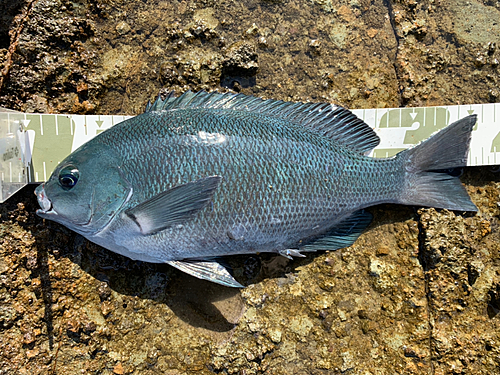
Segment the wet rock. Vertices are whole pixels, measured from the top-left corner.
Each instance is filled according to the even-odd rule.
[[[111,290],[106,282],[101,282],[98,288],[98,292],[100,300],[103,301],[109,298],[111,294]]]
[[[0,306],[0,325],[3,329],[10,328],[14,323],[17,317],[17,311],[12,307],[7,305],[4,305]]]
[[[491,101],[487,93],[493,88],[489,85],[498,85],[498,78],[493,76],[489,83],[486,77],[491,75],[489,63],[497,52],[492,43],[493,35],[498,35],[499,31],[498,27],[487,27],[488,22],[480,16],[473,19],[468,16],[469,12],[488,12],[480,2],[457,1],[448,3],[447,9],[451,12],[443,12],[440,6],[427,8],[420,3],[414,5],[415,10],[409,13],[404,7],[396,4],[394,8],[394,22],[397,27],[395,31],[399,37],[398,68],[398,74],[402,81],[402,100],[407,105],[428,105],[446,99],[449,78],[453,76],[468,76],[466,80],[459,84],[453,95],[462,103],[478,103]],[[440,62],[433,59],[445,50],[450,38],[462,46],[451,53],[445,53],[447,62],[445,69],[440,69]],[[435,57],[429,57],[429,66],[436,66],[438,69],[423,70],[424,66],[416,59],[406,57],[429,54]],[[468,73],[472,67],[478,70],[473,76]],[[472,89],[473,86],[477,88],[484,85],[481,89]],[[423,26],[426,32],[421,32]],[[457,65],[458,60],[462,62]],[[494,9],[494,13],[499,11]]]
[[[208,8],[197,9],[194,14],[193,17],[194,20],[199,22],[207,27],[207,28],[211,30],[211,34],[212,33],[216,32],[214,30],[216,29],[219,24],[219,20],[218,19],[215,15],[215,9],[210,7]]]
[[[258,26],[254,23],[253,22],[252,26],[245,31],[245,36],[249,37],[258,35],[260,32],[260,30]]]
[[[116,27],[116,31],[121,35],[123,35],[129,32],[130,32],[131,28],[129,24],[124,21],[123,21],[119,23],[118,23]]]
[[[438,253],[440,256],[431,256],[424,259],[431,259],[427,275],[430,293],[429,302],[431,318],[435,325],[431,342],[433,354],[436,358],[435,367],[438,373],[449,373],[461,368],[467,368],[470,373],[478,373],[490,367],[485,362],[479,363],[469,356],[472,354],[491,359],[494,351],[489,342],[498,340],[498,323],[494,318],[497,314],[491,314],[497,303],[496,293],[499,280],[495,271],[497,267],[491,262],[498,250],[490,245],[498,240],[498,234],[491,231],[491,227],[497,225],[497,220],[494,216],[486,220],[482,215],[464,218],[447,211],[438,212],[433,209],[421,210],[424,245],[424,257]],[[480,322],[472,332],[469,328],[473,321]]]
[[[251,77],[256,75],[259,69],[258,61],[258,57],[255,46],[247,42],[237,42],[227,49],[223,63],[223,69],[222,71],[223,79],[227,79],[227,77]]]

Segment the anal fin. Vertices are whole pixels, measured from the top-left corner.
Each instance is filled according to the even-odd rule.
[[[301,247],[300,247],[299,251],[335,250],[347,247],[352,245],[366,228],[370,223],[372,219],[372,215],[364,210],[360,210],[338,224],[323,236]]]

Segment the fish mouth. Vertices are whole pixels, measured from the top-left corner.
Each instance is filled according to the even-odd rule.
[[[53,209],[52,203],[48,197],[47,196],[44,189],[44,183],[43,183],[37,187],[35,191],[35,194],[37,197],[38,202],[41,208],[36,211],[37,214],[41,216],[50,215],[57,215],[57,213]]]

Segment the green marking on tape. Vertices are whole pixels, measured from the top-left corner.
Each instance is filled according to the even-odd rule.
[[[405,135],[404,144],[414,145],[426,139],[436,131],[447,126],[449,121],[449,112],[446,108],[438,107],[431,107],[429,108],[411,108],[393,109],[386,112],[382,117],[380,121],[380,128],[387,128],[410,127],[418,126],[418,128],[413,130],[408,130]]]
[[[491,147],[490,152],[500,152],[500,131],[494,138],[492,142],[492,143]]]
[[[35,115],[27,114],[26,119],[30,121],[27,127],[25,128],[28,132],[30,138],[34,137],[34,145],[32,153],[32,159],[30,167],[30,181],[43,181],[47,179],[58,164],[62,160],[71,153],[71,148],[73,140],[73,136],[71,130],[71,123],[67,117],[63,115]]]
[[[445,108],[435,107],[437,108],[421,108],[413,120],[413,123],[418,123],[421,125],[415,130],[408,130],[405,135],[404,143],[414,145],[428,138],[437,131],[447,126],[449,117],[448,110]]]
[[[386,158],[391,157],[404,150],[406,149],[404,148],[392,148],[388,149],[375,149],[373,155],[373,157],[378,158]]]

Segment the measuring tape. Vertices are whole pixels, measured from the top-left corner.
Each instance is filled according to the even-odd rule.
[[[39,183],[47,180],[59,162],[79,147],[103,131],[132,116],[93,115],[28,114],[0,109],[0,193],[0,203],[28,183]],[[500,103],[464,105],[433,107],[380,109],[360,109],[351,111],[373,128],[382,141],[369,155],[375,157],[390,157],[428,138],[434,133],[459,119],[475,113],[479,118],[473,130],[467,166],[475,166],[500,164]]]

